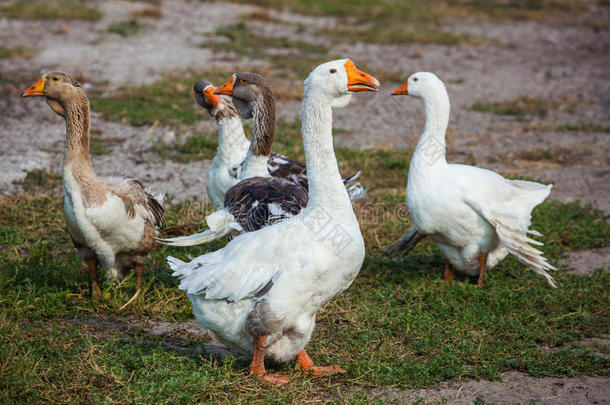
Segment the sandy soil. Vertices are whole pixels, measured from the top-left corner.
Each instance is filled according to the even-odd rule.
[[[494,39],[494,43],[478,46],[335,44],[330,53],[348,56],[357,63],[364,62],[374,69],[399,71],[406,75],[419,70],[435,71],[446,83],[453,103],[447,152],[451,161],[472,163],[511,174],[527,175],[555,185],[551,197],[565,201],[582,200],[610,213],[610,134],[601,132],[561,131],[551,129],[558,125],[583,121],[610,126],[610,35],[581,24],[546,24],[532,21],[482,24],[466,21],[449,28],[457,32],[468,32]],[[30,59],[0,59],[0,196],[23,192],[17,183],[31,170],[38,168],[59,174],[65,134],[64,123],[40,100],[19,100],[19,93],[45,70],[69,70],[82,78],[90,90],[111,91],[120,86],[155,82],[162,74],[175,70],[235,64],[227,55],[215,54],[200,46],[218,26],[228,24],[255,8],[224,3],[167,0],[162,3],[162,19],[141,19],[147,27],[139,34],[125,38],[106,32],[109,23],[127,20],[130,12],[150,5],[138,2],[96,1],[105,16],[99,21],[25,21],[0,19],[0,39],[4,45],[34,47],[39,51]],[[178,200],[203,197],[207,161],[182,164],[164,161],[149,151],[152,142],[188,136],[189,132],[174,134],[170,128],[136,128],[120,123],[108,122],[93,114],[91,127],[100,131],[103,138],[118,140],[109,146],[111,154],[93,157],[93,166],[99,175],[129,174],[136,176],[155,191],[167,193]],[[390,388],[371,392],[389,402],[407,403],[420,397],[433,404],[446,397],[449,403],[468,403],[479,397],[498,403],[535,402],[553,404],[609,404],[610,393],[608,377],[536,378],[516,372],[504,373],[502,382],[475,381],[443,383],[439,389],[397,391]],[[387,95],[398,83],[384,83],[379,94],[360,95],[350,107],[335,112],[335,126],[349,131],[338,135],[335,144],[359,148],[400,148],[407,153],[415,145],[424,123],[423,108],[417,100]],[[521,95],[561,101],[561,106],[545,116],[522,120],[468,110],[471,103],[510,100]],[[336,25],[334,18],[313,18],[287,13],[272,13],[287,23],[254,23],[265,34],[315,41],[324,41],[313,34],[316,27]],[[560,264],[584,275],[610,262],[610,250],[604,249],[573,253]],[[522,153],[543,149],[558,150],[569,155],[559,163],[554,159],[525,160]],[[294,101],[281,104],[280,114],[297,118],[300,104]],[[146,326],[153,333],[172,335],[174,326],[157,323]],[[208,119],[190,130],[212,125]],[[221,351],[212,341],[207,349]],[[303,33],[296,28],[298,23],[307,28]],[[68,33],[62,33],[61,26],[68,26]]]

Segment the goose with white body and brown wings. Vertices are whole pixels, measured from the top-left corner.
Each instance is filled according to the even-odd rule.
[[[62,174],[64,195],[63,212],[68,231],[73,242],[87,266],[90,274],[93,295],[100,294],[96,267],[101,266],[110,281],[122,280],[130,269],[135,269],[138,290],[132,300],[140,293],[143,270],[150,252],[156,248],[156,228],[163,226],[163,208],[156,198],[147,192],[138,180],[130,177],[116,178],[98,178],[93,170],[89,154],[89,102],[80,84],[69,73],[51,72],[44,75],[23,93],[21,97],[45,97],[47,104],[65,120],[67,137],[63,160]]]
[[[427,72],[419,72],[410,76],[402,86],[393,91],[392,95],[409,95],[423,101],[426,114],[426,124],[412,158],[408,174],[406,200],[414,225],[421,234],[427,235],[435,241],[446,259],[445,279],[455,279],[454,270],[478,278],[478,284],[482,286],[485,272],[495,266],[510,253],[537,273],[545,278],[552,287],[556,286],[552,276],[547,272],[555,269],[544,257],[542,252],[532,246],[543,244],[527,236],[531,234],[541,236],[538,232],[529,229],[532,210],[546,199],[553,186],[529,181],[509,180],[492,171],[472,166],[447,163],[445,133],[449,122],[450,102],[444,83],[434,74]]]
[[[299,367],[316,373],[345,372],[337,366],[315,367],[305,350],[314,328],[316,314],[327,302],[349,286],[359,271],[365,255],[364,244],[358,222],[339,172],[333,148],[332,127],[332,108],[348,105],[352,92],[377,90],[379,81],[356,68],[351,60],[343,59],[323,64],[314,69],[305,82],[302,112],[302,131],[309,183],[309,200],[305,209],[290,219],[237,237],[220,250],[196,258],[187,263],[169,256],[168,262],[175,275],[181,279],[180,288],[186,292],[193,306],[193,312],[201,326],[212,331],[226,344],[235,351],[252,356],[250,373],[273,383],[287,382],[286,378],[275,375],[266,375],[264,359],[283,364],[296,356]]]

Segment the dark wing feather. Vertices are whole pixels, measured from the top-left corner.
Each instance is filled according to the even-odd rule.
[[[307,205],[308,197],[306,192],[301,186],[284,179],[271,177],[267,178],[261,177],[254,177],[243,180],[229,189],[225,195],[225,208],[231,213],[246,232],[254,231],[297,214]]]
[[[272,153],[267,164],[271,176],[278,178],[283,178],[301,186],[304,190],[308,190],[308,181],[305,164],[299,161],[287,157],[283,155]],[[358,178],[361,172],[357,172],[342,180],[346,186],[347,186]]]
[[[296,184],[298,184],[306,190],[308,190],[308,184],[305,164],[299,161],[287,157],[283,155],[272,153],[267,164],[271,176],[288,180]]]

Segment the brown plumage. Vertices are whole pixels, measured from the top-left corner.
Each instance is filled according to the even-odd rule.
[[[141,182],[132,177],[109,179],[99,179],[93,170],[89,155],[89,102],[80,84],[69,73],[51,72],[42,76],[40,80],[25,91],[21,97],[44,96],[52,110],[65,119],[67,136],[63,165],[64,201],[63,210],[69,234],[76,248],[87,265],[92,280],[92,292],[98,295],[100,291],[97,280],[97,265],[101,266],[109,278],[121,280],[130,269],[135,269],[138,286],[138,294],[140,290],[143,268],[147,261],[150,252],[157,247],[156,237],[156,228],[164,226],[162,205],[145,189]]]

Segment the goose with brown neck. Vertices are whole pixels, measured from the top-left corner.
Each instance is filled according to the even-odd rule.
[[[135,178],[105,179],[98,178],[93,170],[89,154],[89,102],[80,84],[69,73],[53,72],[42,75],[41,79],[23,92],[22,97],[45,97],[48,105],[65,120],[67,137],[64,153],[62,172],[64,195],[63,212],[69,234],[90,273],[93,295],[100,295],[97,274],[99,264],[111,281],[122,280],[129,270],[135,269],[138,290],[130,302],[139,294],[143,270],[150,252],[156,248],[156,228],[163,225],[163,208],[153,196],[146,192],[142,184]]]
[[[360,269],[365,255],[364,243],[358,222],[340,175],[333,147],[332,128],[332,108],[347,105],[352,92],[377,91],[379,83],[375,78],[357,69],[350,59],[342,59],[323,64],[314,69],[305,82],[302,110],[302,132],[309,179],[309,200],[306,207],[291,219],[240,235],[221,249],[198,257],[187,263],[172,257],[167,258],[170,267],[181,280],[180,289],[184,290],[192,304],[194,314],[200,325],[210,330],[232,349],[252,357],[250,373],[271,383],[281,384],[288,381],[285,377],[266,374],[264,360],[283,363],[296,357],[297,365],[303,370],[316,374],[345,373],[339,366],[315,367],[305,350],[314,329],[316,314],[326,303],[349,287]]]

